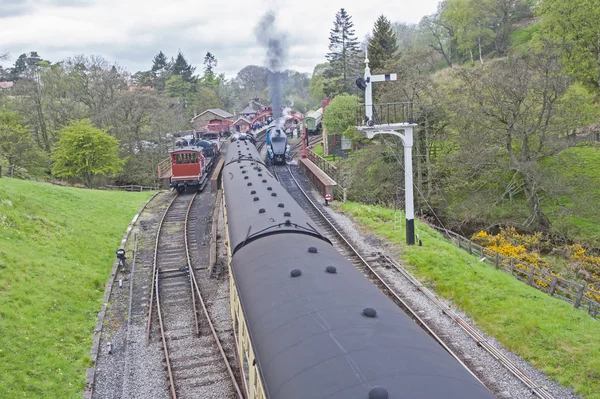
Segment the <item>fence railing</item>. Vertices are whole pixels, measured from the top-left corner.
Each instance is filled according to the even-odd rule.
[[[563,279],[544,270],[539,269],[534,265],[525,263],[515,258],[508,257],[477,244],[466,238],[454,232],[432,225],[430,226],[444,235],[460,248],[481,258],[482,261],[492,265],[496,268],[510,274],[520,280],[550,295],[561,299],[574,305],[575,308],[579,308],[587,310],[588,314],[596,319],[600,319],[600,301],[595,299],[600,293],[591,290],[585,286],[574,282]]]
[[[307,158],[309,159],[334,180],[336,180],[337,174],[337,167],[327,160],[314,152],[314,151],[309,149],[307,153]]]
[[[151,191],[155,191],[160,189],[156,186],[152,186],[130,185],[121,186],[111,185],[105,185],[101,187],[101,189],[112,190],[117,190],[133,192]]]

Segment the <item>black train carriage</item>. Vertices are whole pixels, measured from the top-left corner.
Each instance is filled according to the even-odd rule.
[[[310,219],[267,170],[253,146],[239,141],[229,146],[223,178],[230,256],[230,297],[237,353],[249,398],[314,399],[320,398],[343,399],[450,398],[465,399],[494,397],[476,378],[451,356],[338,252],[312,225]]]

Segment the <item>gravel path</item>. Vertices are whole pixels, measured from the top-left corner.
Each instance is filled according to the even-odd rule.
[[[377,272],[382,274],[385,279],[434,331],[463,361],[498,398],[532,398],[536,397],[527,389],[525,385],[514,376],[489,354],[477,345],[475,341],[469,336],[450,318],[442,313],[441,309],[437,306],[396,270],[383,267],[378,267]],[[368,256],[380,253],[386,253],[397,260],[400,251],[399,247],[389,243],[374,235],[362,233],[351,219],[329,207],[325,209],[343,230],[345,235],[360,252]],[[527,362],[518,356],[503,348],[501,344],[491,337],[480,331],[495,347],[499,349],[524,372],[540,385],[547,387],[548,391],[557,399],[574,399],[579,397],[570,390],[552,381],[543,373],[535,369]],[[315,191],[306,178],[299,173],[293,173],[304,189],[317,201],[323,203],[324,199],[319,193]],[[472,325],[475,325],[468,316],[454,308],[450,302],[441,298],[442,302],[449,306]],[[291,169],[297,172],[296,166]]]

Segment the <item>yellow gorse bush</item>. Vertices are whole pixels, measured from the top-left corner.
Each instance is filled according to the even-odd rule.
[[[500,233],[496,235],[491,235],[484,231],[480,231],[472,236],[472,241],[486,248],[486,252],[491,255],[498,253],[507,257],[513,258],[523,263],[516,262],[514,266],[524,272],[530,270],[528,265],[532,265],[539,270],[544,270],[553,276],[562,277],[552,270],[550,263],[539,256],[539,252],[543,237],[540,232],[530,235],[518,233],[514,227],[501,228]],[[590,293],[586,292],[586,296],[600,301],[600,257],[589,256],[585,254],[585,250],[580,244],[570,245],[570,254],[571,262],[586,270],[591,277],[587,281],[589,290],[594,292]],[[534,279],[535,283],[539,286],[546,288],[550,285],[552,278],[547,276]]]

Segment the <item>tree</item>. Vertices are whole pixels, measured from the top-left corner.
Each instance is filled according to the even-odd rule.
[[[419,25],[420,29],[423,33],[425,37],[425,41],[428,46],[443,56],[449,66],[452,66],[454,59],[454,28],[448,20],[444,16],[444,12],[445,5],[442,1],[438,6],[438,12],[432,15],[423,17]]]
[[[171,72],[173,75],[177,75],[181,76],[184,81],[190,83],[195,83],[195,79],[193,75],[196,67],[191,66],[187,61],[181,51],[180,51],[171,67]]]
[[[192,84],[184,80],[183,76],[175,74],[168,79],[165,86],[166,91],[170,97],[175,97],[184,98],[189,95],[193,88]]]
[[[11,80],[16,81],[23,77],[23,76],[29,69],[33,69],[39,65],[42,60],[36,51],[32,51],[28,54],[24,53],[19,56],[11,70],[10,77]]]
[[[37,165],[39,158],[39,152],[30,132],[28,128],[23,124],[20,116],[17,112],[2,110],[0,109],[0,155],[5,158],[9,165],[19,166],[26,168]]]
[[[543,207],[544,202],[557,197],[553,177],[546,175],[541,161],[558,153],[569,145],[566,137],[572,130],[590,123],[598,117],[598,111],[593,102],[593,97],[583,89],[572,86],[570,80],[564,75],[560,61],[550,48],[537,53],[489,62],[489,66],[469,69],[457,69],[445,96],[448,102],[446,107],[451,119],[451,126],[455,132],[454,141],[458,146],[451,157],[459,187],[468,188],[469,194],[467,201],[475,199],[478,191],[493,193],[496,201],[511,200],[521,194],[530,212],[524,217],[523,225],[528,226],[535,223],[542,228],[550,228],[550,223]],[[485,206],[489,209],[490,202],[495,200],[490,197]]]
[[[123,161],[119,157],[119,141],[104,131],[93,126],[90,120],[80,120],[72,123],[61,130],[60,139],[52,154],[53,165],[52,172],[55,176],[68,178],[73,177],[82,178],[88,188],[92,187],[94,176],[112,174],[122,170]]]
[[[151,72],[156,76],[160,75],[161,74],[165,71],[169,69],[169,62],[167,57],[162,51],[158,51],[160,52],[153,58],[153,64],[151,68]]]
[[[330,52],[325,55],[331,66],[326,77],[330,79],[326,88],[327,94],[330,96],[344,92],[348,93],[352,92],[356,72],[357,73],[360,60],[360,53],[358,45],[358,40],[355,34],[354,25],[350,16],[343,7],[336,14],[333,28],[330,32],[329,45]]]
[[[472,64],[474,61],[473,48],[478,49],[480,63],[483,63],[483,47],[488,45],[493,40],[494,32],[488,28],[492,16],[495,12],[495,3],[491,0],[446,0],[442,16],[454,27],[454,38],[457,44],[457,48],[463,54],[468,54]]]
[[[372,37],[369,42],[368,51],[369,64],[372,69],[379,69],[383,68],[384,64],[393,58],[398,48],[397,40],[394,31],[390,22],[384,15],[380,15],[375,23]]]
[[[359,101],[356,95],[342,94],[335,97],[333,101],[327,106],[322,122],[323,125],[329,134],[333,134],[342,135],[348,128],[356,125],[356,108]]]
[[[213,75],[214,73],[214,67],[216,67],[218,63],[218,61],[214,55],[210,52],[207,52],[204,59],[204,66],[205,64],[204,71],[207,76],[208,74]]]
[[[561,46],[563,59],[565,64],[566,71],[576,78],[597,90],[600,88],[600,30],[599,26],[600,16],[600,9],[597,0],[543,0],[536,12],[542,17],[541,29],[539,35],[540,39],[550,39]]]
[[[240,104],[247,104],[248,101],[253,98],[259,98],[263,97],[264,90],[267,88],[267,68],[253,65],[248,65],[241,69],[238,73],[233,83],[236,87],[236,90],[239,94]]]
[[[106,126],[105,121],[107,117],[107,111],[114,103],[119,92],[127,88],[128,73],[123,68],[110,63],[105,59],[100,56],[93,56],[87,57],[83,55],[79,55],[64,61],[63,66],[69,76],[70,91],[74,96],[76,100],[84,104],[88,109],[88,117],[98,126]]]
[[[324,75],[325,71],[329,68],[329,64],[326,62],[315,66],[312,77],[310,83],[309,89],[311,97],[316,103],[320,103],[320,101],[326,97],[324,90],[325,86],[325,79]]]

